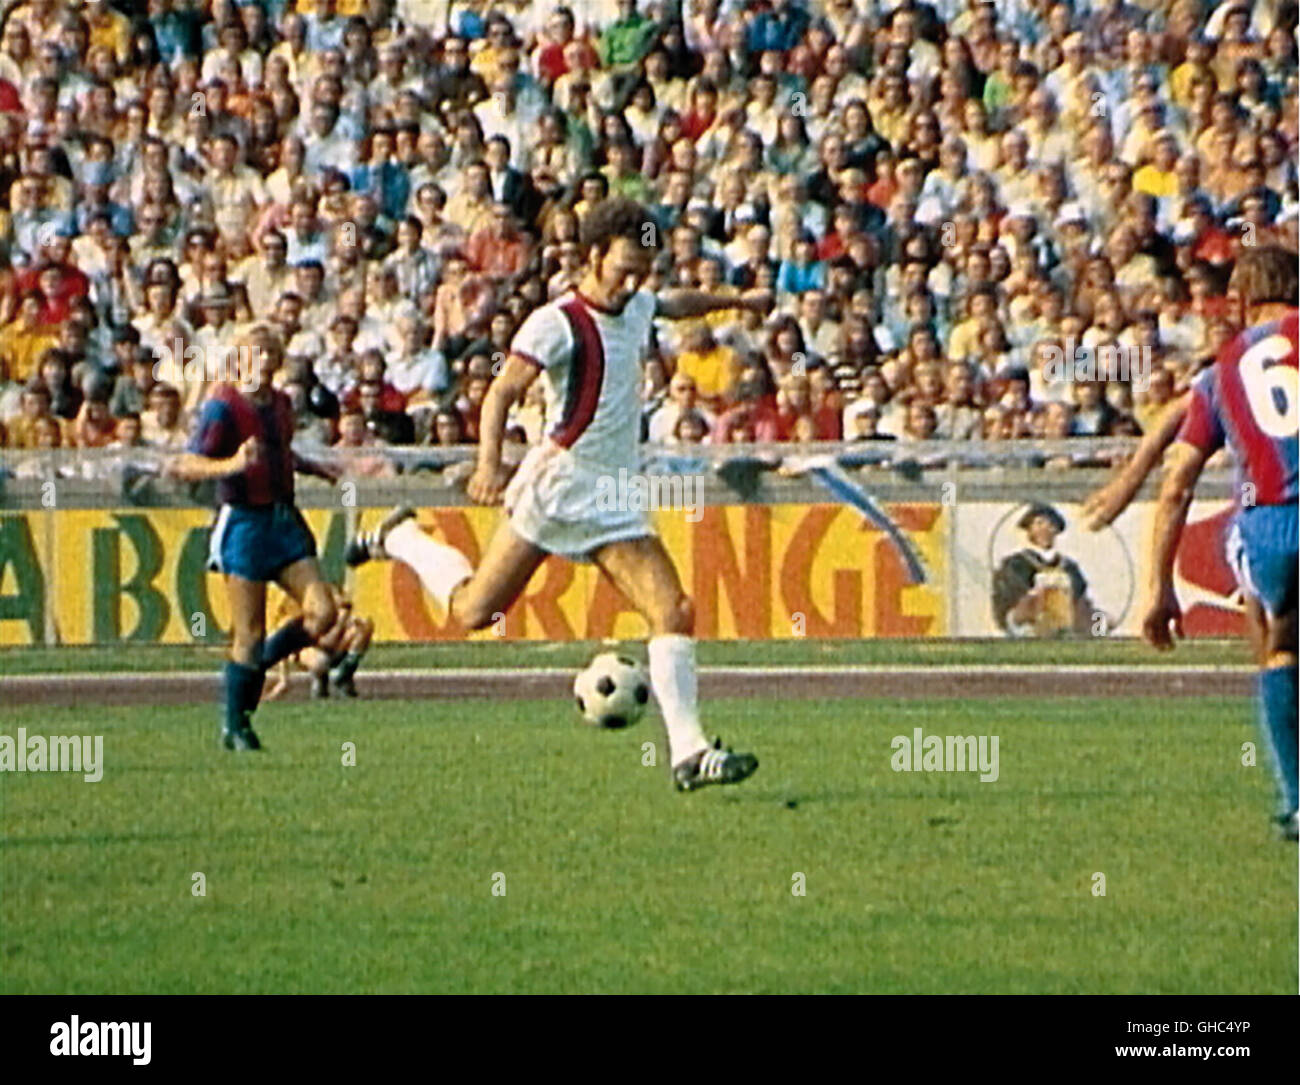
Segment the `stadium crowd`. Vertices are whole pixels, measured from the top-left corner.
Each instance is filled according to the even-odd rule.
[[[772,314],[732,311],[657,326],[657,348],[645,361],[645,438],[667,443],[1136,435],[1235,330],[1227,277],[1243,245],[1297,246],[1297,77],[1295,0],[902,0],[589,0],[566,7],[517,0],[25,0],[4,12],[0,56],[0,448],[179,446],[224,354],[252,322],[273,325],[286,348],[279,383],[292,399],[304,441],[360,449],[359,470],[389,472],[383,446],[474,443],[483,396],[522,318],[581,277],[580,222],[607,193],[642,200],[658,225],[659,253],[648,289],[771,290]],[[541,439],[541,382],[515,411],[512,440]]]

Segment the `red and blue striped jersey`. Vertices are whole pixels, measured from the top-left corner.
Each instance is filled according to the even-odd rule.
[[[255,437],[262,443],[262,457],[240,475],[220,480],[218,484],[218,500],[224,504],[262,506],[294,502],[294,457],[291,446],[295,428],[292,406],[287,396],[276,390],[267,404],[259,406],[246,399],[234,385],[222,384],[203,403],[189,447],[190,452],[213,458],[224,458],[233,455],[246,439]]]
[[[1224,346],[1214,364],[1193,381],[1191,402],[1178,439],[1209,453],[1228,443],[1236,460],[1240,483],[1253,485],[1253,504],[1280,505],[1297,501],[1297,433],[1300,428],[1300,377],[1297,370],[1298,311],[1294,310],[1281,319],[1246,329]]]

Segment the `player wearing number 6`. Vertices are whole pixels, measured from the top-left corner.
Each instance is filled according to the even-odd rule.
[[[1248,327],[1222,349],[1214,364],[1195,379],[1182,428],[1172,448],[1156,512],[1150,601],[1144,623],[1144,637],[1158,649],[1172,648],[1171,627],[1181,637],[1181,614],[1173,583],[1174,557],[1197,479],[1208,457],[1226,443],[1232,450],[1238,470],[1238,508],[1229,542],[1229,554],[1242,590],[1256,600],[1263,623],[1259,691],[1261,726],[1272,752],[1282,798],[1280,820],[1289,839],[1297,836],[1297,637],[1298,469],[1297,434],[1300,429],[1300,391],[1297,368],[1297,269],[1295,256],[1277,248],[1244,251],[1234,271],[1229,289],[1241,297]]]

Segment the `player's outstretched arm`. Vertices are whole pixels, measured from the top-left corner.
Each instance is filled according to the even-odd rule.
[[[1186,393],[1166,406],[1142,440],[1132,456],[1109,481],[1086,498],[1083,507],[1085,523],[1089,530],[1096,531],[1110,524],[1126,509],[1179,431],[1190,401],[1190,393]]]
[[[183,453],[166,461],[163,473],[168,477],[188,482],[197,482],[222,479],[241,474],[250,466],[258,460],[261,454],[261,444],[256,438],[250,437],[243,442],[231,457],[211,457],[191,452]]]
[[[295,472],[321,478],[331,483],[337,483],[344,473],[344,469],[339,465],[323,463],[300,455],[294,451],[293,456]]]
[[[484,398],[480,416],[480,438],[477,465],[467,484],[467,492],[474,501],[484,504],[499,504],[507,479],[501,460],[502,442],[509,408],[522,397],[539,372],[537,364],[517,354],[511,353],[507,358],[500,372],[493,380]]]
[[[706,315],[717,310],[736,309],[748,309],[766,314],[772,308],[773,298],[771,292],[763,290],[749,290],[737,296],[730,296],[689,289],[669,289],[657,295],[656,314],[667,319],[683,319]]]
[[[1197,481],[1207,458],[1206,451],[1186,442],[1178,442],[1173,446],[1156,507],[1147,611],[1143,623],[1143,637],[1154,647],[1161,650],[1171,649],[1174,645],[1171,629],[1179,638],[1183,637],[1182,616],[1174,588],[1174,561],[1180,536],[1184,526]]]

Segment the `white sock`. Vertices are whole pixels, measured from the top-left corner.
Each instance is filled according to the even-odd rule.
[[[468,560],[459,550],[437,541],[419,528],[413,519],[408,519],[389,531],[383,543],[384,550],[389,556],[406,564],[416,572],[426,590],[446,611],[455,588],[472,575],[473,570]]]
[[[697,676],[695,660],[694,640],[687,635],[670,634],[653,637],[648,644],[649,665],[651,684],[661,709],[667,732],[671,765],[675,766],[696,753],[709,747],[700,725],[697,700]]]

